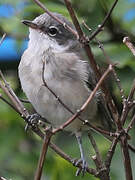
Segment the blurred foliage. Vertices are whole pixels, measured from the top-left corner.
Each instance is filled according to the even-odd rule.
[[[25,124],[21,118],[7,105],[2,102],[0,104],[0,146],[1,144],[0,153],[0,175],[13,180],[32,180],[35,172],[41,147],[41,140],[36,136],[30,132],[26,133],[24,129]],[[135,40],[134,36],[135,30],[135,23],[134,16],[128,16],[128,13],[135,9],[135,2],[130,0],[119,0],[118,5],[117,5],[105,27],[105,30],[99,34],[97,38],[103,43],[105,51],[113,62],[117,62],[117,73],[121,80],[122,86],[127,96],[132,85],[132,82],[135,76],[135,60],[128,48],[123,45],[122,40],[124,36],[130,36],[133,42]],[[18,46],[20,47],[20,43],[28,34],[28,29],[20,23],[22,19],[34,19],[35,17],[43,12],[33,1],[29,0],[22,1],[20,0],[6,0],[0,1],[0,5],[7,5],[7,13],[11,14],[7,17],[7,16],[0,17],[0,32],[1,36],[5,31],[10,36],[15,38]],[[80,23],[84,20],[90,28],[94,31],[98,25],[102,23],[103,19],[110,8],[114,0],[72,0],[73,6],[77,13]],[[43,179],[56,180],[82,179],[82,177],[75,177],[75,173],[76,169],[49,149],[44,169],[45,169],[45,174],[43,175]],[[79,152],[77,144],[74,137],[65,135],[67,133],[60,133],[52,139],[57,144],[67,153],[75,157],[79,157]],[[125,179],[121,156],[120,147],[117,147],[115,155],[113,159],[111,170],[111,179],[114,180]],[[70,19],[68,12],[62,0],[42,0],[48,9],[54,12],[62,13],[65,16]],[[20,97],[24,97],[19,87],[16,73],[7,70],[5,71],[6,77],[16,92]],[[98,47],[97,42],[93,41],[91,44],[97,62],[102,66],[106,61],[101,51]],[[99,135],[95,134],[96,141],[104,158],[110,143]],[[85,146],[87,155],[89,159],[94,153],[87,137],[84,137],[83,142]],[[116,96],[119,103],[121,100],[119,91],[114,82],[112,86],[113,92]],[[87,175],[83,177],[83,180],[91,179],[92,180],[96,180],[95,177]],[[131,157],[134,168],[135,166],[135,157],[131,152]],[[83,27],[84,31],[89,35],[90,33]],[[13,9],[8,11],[10,5],[12,5]],[[90,159],[90,165],[94,167],[93,163]],[[134,135],[134,129],[131,134]]]

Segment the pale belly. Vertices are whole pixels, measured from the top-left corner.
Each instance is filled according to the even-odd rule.
[[[68,120],[68,119],[72,117],[73,113],[72,115],[58,100],[43,84],[40,79],[36,83],[34,79],[30,81],[31,77],[27,77],[27,81],[26,79],[21,79],[21,83],[24,91],[29,100],[32,104],[35,109],[41,116],[45,118],[50,122],[53,127],[58,127]],[[61,82],[59,82],[53,81],[56,83],[55,85],[48,81],[48,85],[69,109],[76,113],[87,99],[90,94],[87,90],[82,84],[78,82],[74,82],[73,84],[69,84],[71,83],[65,81]],[[88,106],[82,114],[81,117],[85,120],[93,121],[96,113],[97,107],[96,101],[94,99]],[[74,132],[81,130],[83,128],[83,124],[79,119],[75,119],[71,124],[67,126],[65,130],[69,131]]]

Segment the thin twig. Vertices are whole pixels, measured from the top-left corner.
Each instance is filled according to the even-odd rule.
[[[83,40],[86,41],[86,37],[85,37],[83,32],[78,21],[74,11],[71,5],[71,4],[70,0],[64,0],[67,8],[70,13],[73,23],[74,24],[79,36],[79,39],[83,41]]]
[[[101,25],[99,25],[96,31],[92,33],[90,37],[89,38],[90,41],[95,38],[96,35],[101,31],[102,31],[103,27],[104,27],[106,22],[107,22],[109,18],[112,13],[112,12],[116,5],[118,1],[119,0],[115,0],[115,1],[111,8],[104,19]]]
[[[44,76],[46,65],[46,61],[43,61],[42,72],[42,78],[43,84],[50,92],[58,101],[62,106],[72,114],[74,114],[74,112],[61,100],[55,93],[47,84],[45,80]]]
[[[3,92],[7,92],[6,93],[14,105],[17,110],[18,108],[18,111],[22,113],[21,115],[25,117],[26,115],[27,117],[28,113],[18,98],[12,89],[9,84],[4,77],[3,73],[0,71],[0,75],[2,78],[5,84],[5,85],[4,87],[0,81],[0,87],[5,91]]]
[[[123,105],[125,103],[126,99],[124,92],[124,90],[121,85],[119,77],[118,77],[114,68],[114,66],[112,72],[118,87],[121,95],[122,101],[123,99]],[[96,38],[95,38],[99,45],[100,50],[101,49],[106,60],[107,64],[113,64],[111,60],[105,51],[104,48],[103,44]]]
[[[130,157],[128,147],[127,137],[125,136],[123,136],[120,138],[121,142],[120,140],[122,152],[123,154],[123,158],[124,166],[125,170],[126,180],[133,180],[132,170]]]
[[[130,122],[131,123],[129,123],[127,128],[126,129],[127,134],[128,132],[133,126],[135,122],[135,113]]]
[[[128,47],[134,56],[135,56],[135,48],[131,42],[129,38],[130,37],[124,37],[123,39],[123,43]]]
[[[109,149],[106,156],[105,164],[107,168],[110,168],[111,163],[116,147],[116,146],[118,142],[118,138],[115,137],[113,140]]]
[[[127,100],[124,93],[124,90],[121,85],[120,80],[117,75],[115,70],[113,66],[112,73],[113,75],[115,80],[120,92],[121,97],[123,104],[123,108],[121,118],[117,118],[115,121],[115,123],[119,130],[123,129],[122,128],[123,116],[126,117],[127,113],[126,115],[126,111],[128,114],[128,108],[126,108],[127,106]],[[107,64],[113,64],[109,57],[105,51],[103,45],[99,40],[96,39],[98,38],[95,38],[99,45],[99,47],[102,51],[106,59]]]
[[[82,31],[78,20],[73,9],[70,1],[68,0],[64,0],[67,8],[74,24],[77,31],[79,35],[80,39],[79,39],[82,44],[84,45],[84,49],[87,55],[93,70],[94,70],[95,73],[98,80],[100,79],[101,75],[99,71],[99,67],[97,65],[93,55],[90,47],[88,43],[88,40]]]
[[[96,143],[90,131],[88,132],[88,136],[90,140],[96,154],[96,159],[97,161],[96,166],[99,171],[101,169],[105,167],[104,166],[103,162],[102,157],[99,151]]]
[[[118,122],[119,116],[117,109],[111,96],[106,86],[105,87],[105,83],[103,87],[102,85],[102,88],[107,98],[106,102],[108,102],[109,107],[112,114],[112,116],[115,121],[114,120],[115,124],[117,120]],[[95,36],[96,41],[98,42],[99,46],[102,50],[104,54],[105,58],[106,56],[107,64],[113,64],[108,57],[104,50],[103,46],[97,38]],[[91,29],[85,22],[84,20],[83,23],[83,24],[86,29],[87,29],[90,33]],[[114,68],[113,69],[114,71]],[[104,100],[104,97],[103,98]]]
[[[124,155],[123,158],[125,170],[127,180],[132,180],[133,176],[132,178],[132,172],[130,158],[128,148],[127,137],[125,133],[124,136],[123,134],[120,139],[121,147],[123,154]],[[128,109],[127,105],[127,101],[122,90],[120,83],[116,81],[121,93],[124,105],[122,114],[121,118],[124,117],[124,114],[128,115],[126,114],[128,113],[125,113],[129,111],[125,111]],[[116,123],[117,126],[119,131],[123,130],[122,125],[122,120],[118,119],[118,121]],[[135,116],[134,116],[131,121],[128,127],[125,132],[126,133],[132,126],[135,120]],[[109,161],[110,162],[111,162],[110,160],[112,159],[113,153],[109,153],[108,155],[109,157],[108,161],[105,162],[109,163],[106,165],[110,165]],[[118,79],[117,76],[117,75],[114,70],[113,68],[113,73],[116,80]],[[115,142],[111,148],[114,148],[115,149],[117,143],[115,140]],[[106,56],[104,49],[103,50],[103,51]],[[109,62],[110,64],[110,61]]]
[[[50,129],[46,130],[46,135],[44,136],[43,143],[40,156],[39,160],[38,165],[34,179],[35,180],[40,180],[42,175],[43,166],[44,166],[45,159],[47,152],[48,148],[52,135],[52,133]]]
[[[135,81],[134,79],[132,87],[128,96],[126,103],[125,102],[123,108],[122,112],[120,121],[121,121],[123,125],[124,125],[128,114],[131,109],[133,105],[133,98],[135,90]],[[129,126],[130,128],[130,125]]]
[[[103,82],[107,76],[112,70],[113,69],[113,65],[110,64],[108,68],[104,73],[97,84],[96,85],[96,86],[87,100],[81,108],[81,112],[82,111],[85,109],[89,102],[94,96],[96,92],[99,88],[100,86]]]
[[[15,109],[18,109],[16,110],[20,112],[20,108],[19,110],[18,105],[14,98],[10,93],[7,88],[3,85],[1,81],[0,82],[0,87],[5,93],[11,101],[12,102]]]

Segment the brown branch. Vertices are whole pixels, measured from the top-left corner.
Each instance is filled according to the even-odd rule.
[[[125,131],[126,131],[127,134],[128,132],[131,128],[132,128],[135,123],[135,113],[131,120],[129,124],[128,125],[128,126]]]
[[[72,158],[64,152],[57,146],[53,143],[51,141],[49,144],[49,148],[50,146],[52,150],[56,152],[59,156],[66,160],[74,166],[80,168],[82,168],[81,164],[79,164],[75,165],[74,160],[73,158]],[[39,129],[40,130],[36,129],[35,130],[32,126],[32,131],[36,133],[34,134],[36,134],[43,139],[44,137],[44,136],[43,132]],[[97,171],[95,169],[87,167],[86,171],[91,174],[95,176],[97,175]],[[78,161],[77,159],[76,161]]]
[[[119,130],[123,129],[122,128],[123,116],[126,118],[127,117],[126,114],[127,116],[126,111],[127,113],[129,112],[127,107],[127,100],[125,96],[124,91],[121,85],[120,80],[117,75],[115,70],[113,66],[112,73],[114,78],[118,88],[119,88],[120,93],[123,104],[123,108],[121,118],[119,118],[115,119],[115,123]],[[104,56],[105,56],[107,64],[113,64],[109,57],[105,51],[103,45],[102,43],[101,45],[101,42],[95,38],[99,45],[99,47],[102,51]]]
[[[44,77],[45,69],[46,67],[45,66],[46,64],[44,60],[43,59],[42,73],[42,78],[43,84],[50,92],[58,101],[64,108],[72,114],[74,114],[74,112],[61,100],[55,93],[47,84]]]
[[[125,170],[126,180],[133,180],[132,170],[130,157],[128,147],[127,137],[126,136],[122,136],[121,139],[120,144],[121,142],[121,147],[123,155],[123,159]]]
[[[133,179],[132,175],[132,171],[130,159],[128,147],[127,137],[126,134],[128,131],[132,126],[135,120],[135,116],[134,116],[131,121],[128,127],[124,133],[125,134],[121,135],[120,139],[121,147],[123,154],[123,158],[125,170],[127,180],[131,180]],[[129,110],[127,105],[127,101],[125,101],[124,104],[123,110],[121,118],[126,117],[127,116],[123,116],[126,115],[128,114],[128,110]],[[124,122],[122,120],[122,118],[120,122],[119,118],[118,121],[116,123],[117,127],[118,125],[118,130],[121,131],[123,130],[121,122]],[[108,161],[107,162],[109,166],[111,164],[108,162],[112,162],[110,160],[112,159],[113,153],[111,153],[110,152],[109,157]],[[113,147],[115,151],[115,147],[117,143],[117,141],[114,141],[114,144],[112,144],[113,146],[111,148],[111,152],[113,152],[112,149]],[[117,78],[117,76],[114,70],[113,71],[115,78]],[[132,94],[131,92],[132,95],[134,91],[134,87],[132,92],[132,90],[131,89]],[[121,85],[120,87],[118,82],[119,89],[120,88],[121,90]]]
[[[44,166],[45,159],[47,152],[48,148],[52,135],[52,133],[50,129],[47,129],[46,131],[46,135],[44,136],[43,143],[40,156],[39,160],[38,165],[34,179],[35,180],[40,180],[42,175],[43,166]]]
[[[94,96],[96,92],[99,88],[100,86],[103,82],[107,76],[112,70],[113,69],[113,65],[110,64],[108,68],[104,73],[97,84],[96,85],[96,86],[87,100],[82,107],[81,110],[84,110],[85,109],[89,102]]]
[[[120,119],[121,124],[124,125],[127,118],[128,114],[130,110],[130,107],[128,106],[128,102],[126,101],[123,106],[123,107]]]
[[[71,4],[70,0],[64,0],[67,8],[70,13],[73,23],[74,24],[79,36],[80,41],[81,40],[85,39],[83,40],[86,41],[86,37],[84,37],[84,34],[81,28],[76,16],[74,11],[71,5]]]
[[[115,0],[115,1],[111,8],[104,19],[101,25],[99,25],[96,31],[92,33],[90,37],[89,38],[90,41],[95,38],[97,34],[101,31],[102,31],[103,27],[104,27],[106,22],[107,22],[109,18],[112,13],[112,12],[116,5],[118,1],[119,0]]]
[[[0,87],[8,97],[10,99],[12,103],[11,106],[9,103],[10,107],[12,107],[18,114],[19,112],[19,116],[20,114],[22,118],[27,122],[27,118],[30,114],[29,113],[23,105],[19,99],[15,94],[16,93],[12,93],[12,96],[11,93],[12,92],[14,91],[12,90],[11,86],[9,90],[9,84],[8,86],[4,86],[0,80]],[[40,129],[36,126],[31,126],[31,128],[33,131],[34,132],[42,138],[44,137],[44,135]],[[7,83],[5,79],[4,77],[4,81]],[[3,79],[3,75],[2,73],[2,77]],[[4,102],[6,102],[5,99]]]
[[[110,169],[111,162],[116,148],[116,146],[118,142],[118,138],[115,137],[113,140],[111,145],[107,153],[105,163],[106,167]]]
[[[123,39],[123,43],[128,47],[134,56],[135,56],[135,48],[131,42],[129,38],[130,37],[124,37]]]
[[[135,104],[133,102],[133,98],[135,90],[135,81],[134,79],[132,87],[128,96],[126,103],[124,105],[121,117],[121,120],[120,120],[122,123],[124,125],[128,114],[130,110],[132,107],[131,105]],[[129,126],[130,128],[130,125]]]
[[[88,132],[88,136],[90,140],[94,150],[96,154],[96,159],[97,161],[96,166],[99,171],[101,169],[105,167],[104,166],[103,162],[102,157],[99,151],[96,143],[90,131]]]
[[[97,65],[93,55],[90,47],[88,43],[88,40],[82,31],[78,20],[73,9],[70,1],[68,0],[64,0],[67,8],[69,11],[69,13],[71,17],[77,31],[79,35],[80,41],[84,46],[84,49],[87,55],[93,70],[94,70],[95,73],[98,80],[99,80],[101,76],[99,70],[98,66]]]
[[[99,151],[96,143],[90,131],[88,132],[88,136],[90,140],[96,154],[97,155],[92,156],[92,158],[96,166],[98,173],[97,173],[99,178],[102,180],[110,180],[109,172],[109,168],[106,168],[106,167],[102,159],[102,157]]]
[[[0,82],[0,87],[5,93],[11,101],[13,104],[15,110],[16,108],[18,113],[19,112],[21,111],[19,110],[17,105],[18,105],[14,99],[14,98],[9,92],[7,88],[3,85],[1,81]]]
[[[0,75],[4,82],[5,86],[1,83],[3,82],[0,82],[0,86],[10,99],[15,107],[21,114],[21,116],[27,117],[29,114],[26,110],[26,108],[24,108],[24,107],[14,92],[4,77],[1,71],[0,70]]]
[[[121,95],[122,101],[123,99],[123,105],[125,103],[126,99],[124,92],[124,90],[121,85],[120,80],[116,73],[115,69],[113,68],[112,72],[115,80],[117,84],[117,86],[119,89]],[[111,60],[105,51],[104,48],[103,44],[96,38],[95,38],[99,45],[100,50],[101,49],[104,56],[106,60],[107,64],[113,64]]]

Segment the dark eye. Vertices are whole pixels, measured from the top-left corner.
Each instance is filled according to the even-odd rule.
[[[57,27],[53,26],[50,26],[48,32],[49,35],[51,36],[55,36],[58,32],[58,31]]]

